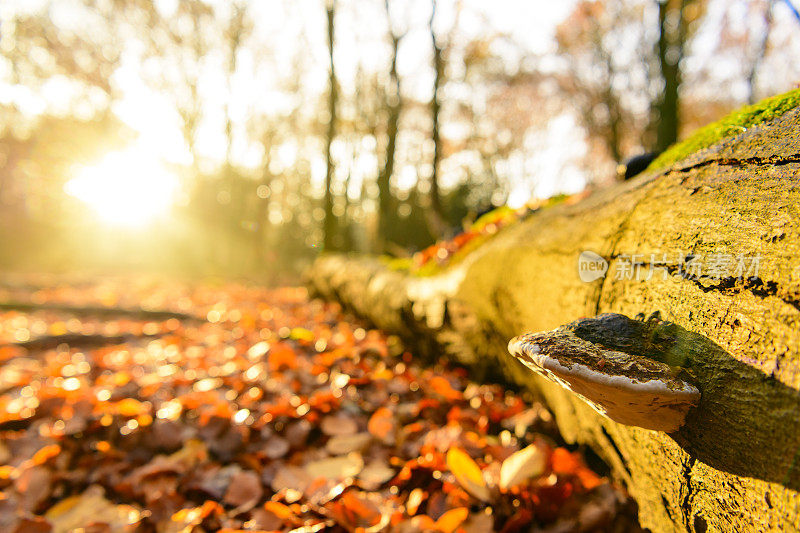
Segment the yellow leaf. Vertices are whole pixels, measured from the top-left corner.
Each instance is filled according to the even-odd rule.
[[[107,523],[111,530],[121,530],[127,526],[137,523],[141,518],[140,510],[130,505],[117,505],[106,499],[102,488],[95,485],[89,487],[80,495],[69,497],[56,504],[46,512],[45,517],[52,525],[54,533],[65,533],[84,528],[93,523]]]
[[[148,407],[144,404],[133,398],[126,398],[116,403],[115,407],[118,414],[127,417],[135,417],[145,413],[148,411]]]
[[[481,471],[479,467],[466,452],[458,448],[452,448],[447,452],[446,461],[449,469],[455,476],[459,484],[471,495],[483,501],[488,502],[491,498]]]
[[[208,459],[208,454],[206,445],[202,441],[195,439],[189,439],[181,449],[171,454],[170,458],[176,461],[184,464],[188,467],[192,468]]]
[[[309,341],[313,341],[315,337],[313,333],[309,330],[304,328],[296,327],[291,330],[290,335],[292,339]]]
[[[441,515],[435,523],[435,528],[443,533],[452,533],[465,521],[469,514],[467,507],[460,507],[448,511]]]

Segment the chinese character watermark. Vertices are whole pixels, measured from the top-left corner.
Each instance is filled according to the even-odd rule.
[[[664,281],[672,276],[685,279],[710,279],[718,282],[724,279],[740,280],[758,278],[761,258],[760,254],[751,255],[723,253],[697,254],[686,254],[679,252],[671,255],[666,253],[636,254],[621,254],[615,255],[611,274],[615,280],[648,281],[659,276]],[[594,252],[584,251],[578,257],[578,271],[580,279],[587,283],[605,277],[609,270],[609,260]]]

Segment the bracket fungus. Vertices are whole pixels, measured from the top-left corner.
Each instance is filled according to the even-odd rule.
[[[594,318],[582,319],[548,332],[523,334],[511,340],[508,347],[509,351],[528,368],[574,392],[602,414],[620,423],[655,430],[674,432],[682,426],[687,413],[700,400],[700,391],[688,380],[692,377],[679,353],[680,343],[670,336],[670,323],[661,321],[657,313],[646,320],[635,320],[619,314],[602,314]]]

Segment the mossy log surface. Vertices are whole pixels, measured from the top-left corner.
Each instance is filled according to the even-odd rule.
[[[639,503],[641,524],[655,531],[796,531],[800,526],[800,181],[800,108],[727,139],[662,170],[599,192],[576,205],[562,205],[534,213],[524,221],[506,229],[458,265],[430,278],[417,278],[390,270],[375,259],[330,254],[319,258],[310,271],[309,282],[317,294],[337,300],[377,326],[401,335],[423,353],[444,354],[474,369],[474,380],[506,380],[534,390],[550,405],[565,440],[590,445],[601,455]],[[622,425],[605,418],[572,393],[531,372],[506,352],[509,339],[524,332],[549,330],[583,317],[609,312],[633,316],[657,312],[676,327],[673,348],[680,351],[701,392],[701,401],[678,432],[671,434]],[[758,270],[742,281],[735,276],[681,275],[693,255],[695,263],[720,254],[758,258]],[[585,250],[595,251],[610,263],[606,277],[584,283],[578,276],[578,255]],[[638,279],[625,279],[618,268],[636,253],[645,274]]]

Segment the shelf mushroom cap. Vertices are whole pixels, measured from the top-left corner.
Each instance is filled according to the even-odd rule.
[[[510,353],[533,371],[577,394],[603,415],[620,423],[655,430],[674,432],[682,426],[687,412],[700,400],[700,393],[696,387],[681,377],[681,369],[645,356],[607,348],[602,344],[579,337],[575,331],[577,325],[592,321],[597,324],[620,317],[633,323],[634,321],[621,315],[601,315],[596,318],[577,322],[549,332],[523,334],[511,340],[508,347]]]

